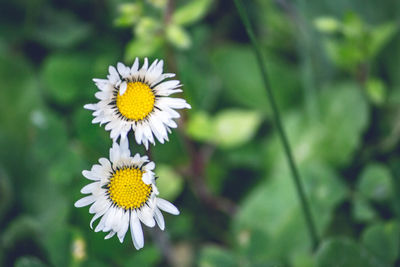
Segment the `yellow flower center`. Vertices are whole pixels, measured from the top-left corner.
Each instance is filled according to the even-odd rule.
[[[117,95],[116,104],[119,111],[126,118],[131,120],[138,121],[143,119],[152,111],[154,107],[155,97],[151,89],[147,84],[140,82],[128,82],[126,92],[122,96],[118,93]]]
[[[107,186],[109,195],[114,204],[125,209],[136,209],[144,205],[149,198],[152,191],[151,186],[146,184],[142,181],[142,176],[144,172],[137,168],[127,167],[129,168],[120,169],[114,172],[114,174]]]

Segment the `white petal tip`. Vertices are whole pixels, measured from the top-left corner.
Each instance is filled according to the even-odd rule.
[[[119,92],[119,93],[121,96],[126,92],[127,88],[127,84],[128,83],[124,82],[120,85]]]
[[[95,104],[86,104],[82,107],[84,107],[84,109],[91,110],[95,110],[96,108]]]

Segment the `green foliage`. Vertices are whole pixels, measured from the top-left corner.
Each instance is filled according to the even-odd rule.
[[[261,116],[258,112],[235,109],[228,109],[220,112],[213,118],[205,113],[201,112],[193,115],[192,119],[189,121],[187,130],[189,135],[194,139],[199,141],[212,143],[223,148],[231,148],[245,144],[253,138],[261,122]]]
[[[210,245],[209,246],[205,246],[201,251],[200,253],[199,264],[200,267],[215,267],[222,266],[231,267],[238,266],[237,264],[237,260],[234,254],[222,248],[216,246]]]
[[[391,265],[395,262],[399,255],[400,231],[399,226],[397,222],[392,221],[384,224],[381,223],[369,226],[363,233],[362,238],[362,242],[367,249],[386,263]]]
[[[362,94],[357,86],[351,83],[343,83],[332,87],[322,92],[320,101],[321,111],[321,121],[325,127],[321,130],[323,138],[316,143],[314,148],[317,154],[326,161],[335,165],[342,165],[348,162],[351,158],[355,150],[359,146],[363,132],[368,124],[369,120],[369,111],[368,106]],[[321,127],[321,124],[316,127]]]
[[[222,47],[218,47],[215,49],[211,59],[214,66],[214,70],[222,81],[224,88],[224,96],[232,100],[237,104],[246,106],[250,108],[257,109],[269,115],[270,109],[260,71],[257,64],[256,58],[252,50],[248,46],[230,45]],[[297,94],[299,79],[296,73],[296,69],[288,63],[274,58],[271,54],[266,62],[269,72],[270,82],[273,88],[276,88],[275,93],[279,106],[284,108],[295,104],[294,100]],[[244,75],[244,69],[246,72]]]
[[[235,224],[235,235],[238,236],[239,248],[249,259],[252,262],[262,262],[268,259],[290,259],[297,253],[303,251],[307,251],[310,245],[304,220],[288,170],[286,169],[278,169],[270,176],[268,181],[263,183],[253,192],[249,196],[242,205]],[[344,200],[346,193],[346,188],[335,173],[326,166],[313,164],[301,169],[301,173],[304,180],[308,198],[309,198],[313,214],[318,214],[318,216],[314,216],[319,232],[323,233],[330,221],[335,207]],[[248,236],[242,239],[241,236]]]
[[[159,164],[157,167],[157,175],[158,177],[157,182],[157,186],[160,192],[160,197],[172,201],[182,192],[183,188],[183,179],[179,174],[174,171],[174,169],[167,165]]]
[[[45,267],[46,265],[39,260],[39,259],[35,257],[31,257],[27,256],[29,257],[21,257],[18,259],[17,260],[15,264],[15,267]]]
[[[12,201],[13,195],[13,190],[11,187],[11,182],[8,176],[5,172],[3,168],[0,168],[0,220],[1,220],[3,216],[9,208]]]
[[[160,251],[156,248],[154,246],[150,246],[143,249],[142,253],[138,253],[134,255],[127,260],[124,260],[122,266],[126,267],[133,266],[153,266],[160,262],[161,258]]]
[[[225,96],[234,100],[238,103],[246,106],[252,108],[264,109],[268,104],[266,93],[265,93],[257,63],[251,50],[247,47],[224,47],[215,51],[213,59],[216,72],[223,81],[225,85]],[[246,69],[246,75],[243,75],[243,69]]]
[[[187,134],[192,138],[196,140],[205,142],[206,141],[210,141],[214,138],[215,126],[213,122],[213,118],[211,116],[204,112],[196,112],[190,117],[190,121],[188,123],[187,130]]]
[[[5,229],[1,238],[2,243],[6,245],[4,246],[7,248],[13,244],[18,242],[29,236],[38,236],[39,232],[39,226],[37,221],[30,217],[22,216],[24,217],[15,218],[13,222]]]
[[[366,167],[361,174],[361,177],[358,183],[358,191],[365,197],[372,200],[381,201],[386,200],[392,197],[392,190],[393,186],[392,183],[392,179],[389,171],[383,164],[371,164],[366,166]]]
[[[155,0],[149,1],[150,7],[142,2],[132,3],[124,3],[119,6],[119,15],[115,21],[116,25],[122,27],[129,27],[133,26],[135,37],[127,44],[125,58],[127,61],[131,61],[136,57],[141,57],[150,56],[161,53],[162,47],[167,43],[180,50],[187,50],[192,44],[192,40],[189,32],[183,27],[191,25],[198,21],[205,16],[213,1],[207,0],[193,0],[186,4],[178,7],[172,14],[161,14],[164,12],[171,12],[167,6],[168,2],[165,0]],[[146,10],[151,10],[151,16],[147,16]]]
[[[385,85],[381,80],[372,78],[367,81],[366,85],[366,89],[369,99],[370,97],[371,102],[379,106],[383,104],[385,101],[387,97],[387,89]]]
[[[214,123],[215,131],[214,142],[218,145],[222,147],[228,147],[226,148],[242,145],[246,143],[252,139],[261,122],[261,117],[259,113],[250,111],[234,110],[225,110],[216,115]]]
[[[308,232],[281,142],[278,137],[258,63],[232,1],[191,0],[85,1],[16,0],[0,2],[0,47],[0,266],[150,266],[168,266],[171,262],[203,267],[222,266],[291,266],[295,267],[364,266],[397,266],[400,261],[400,194],[399,183],[400,45],[397,2],[389,1],[362,0],[314,1],[287,6],[278,1],[247,1],[246,6],[265,57],[269,79],[296,162],[321,242],[316,251],[312,250]],[[83,104],[96,102],[94,95],[97,89],[91,78],[106,78],[109,66],[123,60],[130,67],[134,58],[147,56],[151,62],[156,58],[164,59],[164,72],[174,72],[183,85],[183,93],[175,96],[185,98],[193,109],[182,113],[164,146],[157,143],[147,152],[130,139],[131,153],[150,154],[156,165],[155,172],[160,196],[174,203],[182,213],[178,216],[165,215],[166,230],[160,233],[144,226],[145,248],[135,251],[129,231],[122,244],[115,238],[104,240],[105,233],[95,233],[88,225],[92,216],[87,208],[77,209],[72,204],[83,195],[78,191],[90,181],[82,177],[81,171],[90,168],[101,157],[108,157],[111,141],[105,127],[92,124],[92,112],[83,108]]]
[[[43,81],[45,85],[46,94],[53,100],[60,104],[70,104],[86,96],[87,88],[91,88],[92,84],[91,78],[93,74],[91,66],[92,62],[86,57],[79,54],[74,55],[62,54],[55,54],[47,59],[44,64],[43,71]]]
[[[319,17],[314,20],[314,24],[316,28],[320,31],[324,33],[328,33],[328,34],[337,32],[340,28],[342,26],[340,22],[334,18],[332,17],[327,17],[323,16],[325,17]]]
[[[353,208],[352,212],[354,217],[356,221],[364,222],[368,222],[374,220],[377,216],[375,212],[368,201],[362,196],[357,194],[354,196],[353,203]]]
[[[125,60],[128,61],[132,61],[137,57],[145,57],[154,54],[156,54],[161,47],[163,43],[164,42],[162,38],[158,37],[155,37],[151,38],[134,39],[127,44],[126,51]]]
[[[143,10],[143,6],[141,2],[137,2],[135,3],[124,3],[120,5],[119,4],[118,10],[120,14],[120,16],[116,19],[114,23],[118,26],[124,27],[134,25],[138,20],[142,14]]]
[[[185,49],[189,48],[191,45],[191,41],[190,37],[186,31],[180,26],[173,24],[169,24],[166,30],[166,37],[169,42],[173,45],[178,48]]]
[[[45,13],[39,26],[31,33],[33,39],[39,42],[48,47],[62,48],[66,48],[77,45],[89,37],[90,30],[89,25],[77,19],[73,13],[60,11],[56,12],[54,10],[50,10]]]
[[[177,9],[174,13],[172,17],[172,21],[177,24],[180,25],[188,25],[198,21],[203,17],[205,16],[208,10],[212,3],[212,1],[210,0],[193,0],[195,1],[191,1],[187,4]]]
[[[333,238],[328,240],[323,243],[318,251],[316,256],[317,262],[317,266],[324,267],[331,267],[329,266],[342,267],[365,266],[365,267],[380,266],[385,266],[381,263],[377,262],[365,249],[352,240],[347,238]]]
[[[352,83],[341,83],[333,85],[329,85],[320,94],[318,101],[320,107],[319,120],[316,122],[307,118],[306,114],[298,112],[289,113],[284,119],[285,125],[295,158],[300,165],[305,163],[317,161],[325,162],[333,166],[342,166],[347,164],[352,158],[354,152],[359,146],[363,132],[369,120],[368,106],[362,94],[357,86]],[[275,159],[272,163],[286,164],[283,152],[279,140],[274,135],[272,144],[267,148],[269,152],[269,157]]]
[[[398,30],[397,24],[393,22],[388,22],[375,26],[368,25],[358,14],[348,11],[341,22],[332,17],[320,17],[315,20],[314,23],[317,29],[326,34],[337,34],[327,38],[325,44],[329,56],[334,63],[341,68],[350,71],[355,71],[362,65],[374,60],[377,55],[381,52],[384,47],[394,36]]]
[[[26,141],[30,115],[31,110],[40,105],[41,100],[37,85],[37,80],[33,72],[31,64],[25,59],[15,54],[6,51],[0,54],[0,77],[3,82],[3,88],[5,89],[0,90],[0,118],[2,125],[1,131],[9,136],[9,138],[18,139],[22,142]]]

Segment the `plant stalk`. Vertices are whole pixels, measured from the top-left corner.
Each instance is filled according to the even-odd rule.
[[[272,110],[273,116],[278,132],[281,141],[284,148],[285,153],[291,172],[292,176],[301,205],[308,229],[313,248],[313,249],[317,248],[319,241],[314,221],[312,217],[311,212],[300,177],[298,170],[295,163],[287,137],[281,121],[280,113],[276,103],[270,83],[268,78],[267,69],[263,59],[263,55],[253,30],[247,13],[241,0],[234,0],[235,5],[240,17],[252,44],[261,72],[265,87]]]

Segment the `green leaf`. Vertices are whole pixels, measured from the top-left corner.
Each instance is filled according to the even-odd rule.
[[[203,43],[207,42],[210,30],[207,28],[196,28],[193,33],[193,43],[194,47],[191,47],[198,53],[187,53],[183,54],[179,53],[177,56],[177,68],[185,71],[180,72],[180,79],[184,86],[184,91],[185,97],[191,105],[192,107],[190,114],[195,113],[195,111],[204,110],[211,110],[220,104],[218,99],[221,92],[221,84],[217,82],[214,70],[210,66],[209,60],[200,50],[204,49]],[[192,63],[196,62],[196,64]]]
[[[226,109],[216,114],[217,115],[213,118],[203,112],[194,113],[190,118],[188,123],[187,132],[194,140],[212,143],[223,148],[231,148],[243,145],[253,138],[262,121],[262,117],[261,114],[255,111],[236,109]]]
[[[242,168],[263,170],[266,169],[266,160],[268,156],[266,148],[271,144],[265,139],[253,139],[254,141],[249,141],[246,145],[227,151],[222,151],[223,155],[224,162],[229,166],[226,167],[233,168]],[[221,163],[217,163],[217,167]],[[226,171],[228,169],[222,168]]]
[[[324,267],[356,267],[354,266],[373,267],[384,266],[366,251],[355,242],[352,239],[344,238],[334,238],[324,241],[317,252],[316,257],[317,262],[317,266]]]
[[[185,163],[189,160],[188,152],[186,149],[180,134],[176,131],[174,131],[168,136],[170,141],[161,146],[157,146],[152,147],[152,152],[154,156],[158,163],[164,162],[173,166],[182,164],[184,161]]]
[[[236,103],[250,108],[259,110],[266,114],[270,114],[270,107],[259,67],[253,51],[250,46],[236,45],[223,45],[215,49],[211,56],[211,61],[214,67],[214,71],[222,81],[224,89],[222,93],[224,101],[227,99],[235,101]],[[271,85],[274,90],[274,94],[280,108],[292,107],[298,104],[297,97],[300,97],[298,88],[299,80],[299,76],[296,69],[292,65],[277,59],[270,53],[266,62]]]
[[[369,118],[369,112],[367,103],[360,89],[354,83],[341,83],[325,87],[318,99],[320,108],[319,121],[309,120],[306,114],[296,110],[284,116],[283,121],[292,149],[295,158],[298,165],[314,162],[317,159],[322,162],[327,163],[333,166],[342,166],[346,164],[351,160],[354,153],[360,144],[363,132],[368,124]],[[272,169],[277,165],[286,165],[286,159],[284,155],[280,141],[275,133],[267,148],[268,152],[268,162]]]
[[[152,38],[136,38],[129,42],[126,47],[125,52],[125,60],[131,62],[137,57],[147,57],[152,56],[157,53],[159,49],[161,49],[162,46],[165,40],[161,37],[155,36],[150,37]]]
[[[232,253],[232,252],[217,246],[212,245],[208,245],[208,246],[203,247],[200,253],[198,265],[201,267],[221,267],[219,266],[230,267],[239,266],[236,259],[236,255]]]
[[[315,262],[315,258],[312,252],[301,252],[299,253],[295,253],[295,254],[292,261],[293,263],[293,267],[315,267],[316,263]]]
[[[385,85],[382,80],[378,79],[371,78],[367,80],[366,86],[367,94],[371,102],[375,104],[376,105],[381,105],[385,102],[387,94],[387,89]]]
[[[374,254],[381,259],[391,265],[395,262],[399,255],[400,243],[400,230],[399,226],[397,222],[391,221],[393,222],[381,223],[369,226],[363,233],[362,238],[362,242],[369,251]]]
[[[376,212],[374,210],[368,202],[362,195],[357,194],[356,193],[352,202],[353,206],[353,216],[357,221],[362,222],[368,222],[373,220],[377,218]]]
[[[155,37],[158,30],[159,32],[163,27],[161,23],[157,20],[151,17],[142,17],[138,22],[135,28],[135,32],[137,40],[138,39],[150,39]]]
[[[230,110],[224,110],[217,114],[214,120],[214,133],[213,142],[219,146],[226,148],[230,148],[242,145],[252,139],[261,123],[262,117],[258,112],[252,111],[248,111],[236,109],[232,109]]]
[[[57,158],[49,168],[48,173],[49,171],[49,178],[55,182],[63,185],[67,185],[71,183],[76,176],[81,176],[81,172],[84,167],[82,156],[76,151],[76,147],[71,147],[68,151],[64,151],[64,154],[59,158]]]
[[[381,52],[385,45],[394,37],[398,30],[398,24],[395,22],[389,22],[374,27],[371,31],[371,33],[370,42],[366,43],[368,44],[369,51],[369,55],[372,59],[374,57]]]
[[[323,16],[315,19],[314,22],[315,27],[320,31],[324,33],[334,33],[338,31],[341,26],[341,23],[336,19],[332,17]]]
[[[186,4],[176,10],[173,15],[172,18],[173,23],[177,24],[178,25],[188,25],[196,22],[201,19],[205,16],[213,1],[209,0],[193,0]]]
[[[155,7],[160,9],[164,9],[167,6],[168,0],[148,0],[149,3]]]
[[[387,167],[381,164],[377,163],[374,163],[367,165],[361,174],[361,177],[357,185],[357,189],[363,196],[372,200],[381,201],[389,199],[392,195],[392,178],[390,172]]]
[[[92,80],[93,76],[92,67],[92,59],[83,54],[52,54],[45,60],[42,72],[42,75],[45,86],[46,94],[53,100],[60,104],[69,105],[79,101],[82,97],[89,96],[90,91],[89,90],[93,85]]]
[[[67,48],[78,44],[86,39],[90,36],[90,26],[77,18],[74,13],[70,12],[55,10],[49,10],[43,9],[45,14],[41,16],[41,24],[37,26],[31,34],[33,39],[49,47],[62,48]]]
[[[360,15],[352,11],[347,11],[343,20],[343,32],[346,37],[353,40],[358,40],[364,36],[366,26],[364,22],[361,18]]]
[[[65,222],[59,224],[56,226],[48,226],[46,234],[42,237],[42,241],[49,255],[49,258],[53,266],[60,266],[67,265],[72,260],[71,253],[72,235],[70,230]],[[61,208],[65,208],[65,206]]]
[[[49,110],[38,109],[33,112],[32,118],[34,126],[33,143],[32,147],[30,152],[35,159],[41,162],[51,162],[55,159],[60,157],[64,155],[64,150],[68,143],[67,131],[65,123],[60,117],[53,113]],[[42,149],[46,146],[46,150]]]
[[[215,51],[212,60],[215,71],[222,81],[225,88],[225,96],[247,107],[265,110],[269,105],[268,99],[264,90],[264,86],[261,78],[261,74],[254,55],[249,47],[229,46],[224,46]]]
[[[330,39],[325,41],[325,45],[328,55],[335,64],[339,67],[344,69],[348,71],[355,72],[357,66],[367,59],[367,55],[359,46],[357,42],[351,41],[346,41],[340,40]]]
[[[1,130],[3,134],[9,138],[8,141],[12,140],[14,145],[26,145],[28,140],[30,121],[30,116],[33,109],[36,108],[42,104],[39,93],[37,80],[32,67],[27,60],[9,51],[4,51],[4,53],[0,53],[0,78],[2,81],[2,88],[0,91],[0,112]]]
[[[86,149],[93,152],[98,152],[92,158],[98,158],[108,154],[108,149],[103,145],[108,144],[111,146],[111,142],[109,136],[109,132],[105,131],[104,127],[100,127],[91,123],[93,117],[90,111],[85,109],[82,107],[77,109],[73,115],[73,124],[79,141],[83,146]]]
[[[210,117],[207,113],[202,111],[197,111],[199,112],[193,112],[190,116],[187,124],[186,131],[189,136],[196,141],[207,142],[211,141],[214,135],[214,123],[213,118]]]
[[[28,210],[36,215],[40,226],[40,241],[48,256],[49,260],[53,266],[60,266],[67,265],[71,260],[71,247],[72,233],[68,221],[68,215],[73,207],[73,202],[65,188],[55,183],[50,178],[43,175],[41,182],[31,185],[29,189],[29,193],[25,193],[24,198],[24,206],[26,210]],[[44,193],[43,188],[47,188]]]
[[[362,134],[368,123],[369,117],[368,106],[364,97],[357,85],[350,83],[344,83],[324,89],[326,90],[322,92],[320,106],[322,107],[321,114],[323,126],[317,124],[314,126],[322,138],[315,142],[315,149],[318,156],[323,158],[328,162],[335,165],[343,165],[351,159],[354,152],[360,143]]]
[[[17,267],[46,267],[47,265],[37,258],[32,256],[25,256],[17,259],[14,266]]]
[[[234,224],[235,233],[238,237],[239,249],[249,257],[251,261],[258,262],[277,260],[285,261],[290,260],[296,253],[306,253],[310,248],[310,241],[304,219],[290,173],[287,168],[278,169],[270,176],[268,181],[258,185],[257,187],[242,204]],[[322,233],[326,228],[331,220],[334,209],[346,197],[346,188],[334,172],[327,166],[314,163],[301,168],[301,174],[318,232]],[[247,236],[245,239],[240,236]]]
[[[138,2],[134,3],[124,3],[119,5],[118,8],[119,15],[114,22],[115,26],[125,27],[130,26],[137,22],[140,18],[142,14],[142,10],[143,8],[142,3]]]
[[[174,24],[169,24],[166,29],[166,37],[169,42],[177,48],[182,49],[188,49],[191,45],[192,43],[190,35],[188,34],[184,28],[178,25]]]
[[[2,244],[2,247],[7,249],[15,246],[18,242],[27,238],[37,238],[40,233],[40,225],[38,221],[31,217],[23,215],[25,216],[20,216],[13,219],[10,223],[4,230],[0,239]]]
[[[173,168],[168,165],[162,164],[158,164],[156,168],[156,176],[158,177],[157,182],[157,186],[160,192],[160,197],[171,201],[175,200],[178,195],[182,192],[183,188],[183,179],[180,175],[175,172]]]
[[[161,260],[161,254],[159,250],[155,247],[151,245],[147,244],[140,252],[141,253],[136,253],[132,256],[127,259],[124,259],[120,262],[122,262],[122,266],[130,267],[131,266],[156,266]]]

